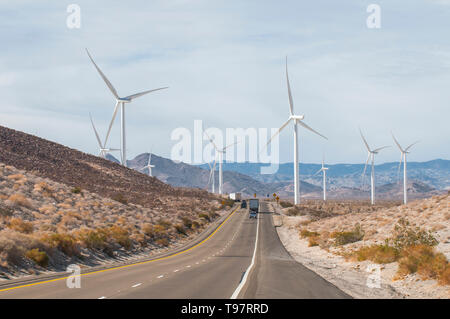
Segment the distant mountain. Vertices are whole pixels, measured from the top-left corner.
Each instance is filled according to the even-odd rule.
[[[437,159],[426,162],[408,162],[408,179],[422,182],[433,188],[440,190],[446,190],[450,189],[450,160]],[[280,164],[276,174],[261,174],[260,169],[269,164],[253,163],[246,163],[224,163],[223,166],[224,171],[233,171],[245,174],[259,181],[268,183],[292,181],[293,177],[293,163],[286,163]],[[360,188],[362,184],[361,176],[364,168],[364,164],[335,164],[333,165],[325,165],[330,168],[327,173],[328,182],[331,189],[335,189],[345,187]],[[375,181],[377,186],[394,183],[398,182],[398,162],[379,164],[375,166],[376,177]],[[300,163],[300,176],[301,180],[320,187],[322,184],[322,178],[320,174],[314,175],[320,168],[321,164]],[[370,175],[369,169],[366,173],[365,184],[369,183]],[[208,165],[199,165],[204,169]],[[400,179],[404,172],[400,171]]]
[[[201,167],[182,163],[176,163],[173,161],[153,154],[151,162],[155,166],[152,170],[153,176],[166,183],[175,186],[191,187],[205,189],[208,183],[210,173],[209,168],[205,169]],[[255,192],[259,196],[264,196],[275,192],[284,197],[289,197],[293,196],[293,187],[290,182],[284,182],[266,183],[255,179],[245,174],[232,171],[224,171],[223,175],[224,181],[223,185],[224,189],[224,193],[239,192],[251,197]],[[141,169],[147,164],[149,153],[143,153],[128,161],[128,167],[142,172],[148,175],[148,169]],[[306,193],[317,192],[322,188],[305,182],[301,183],[302,192]],[[216,193],[218,190],[218,180],[219,176],[217,171],[215,175],[215,185]],[[117,161],[112,155],[108,155],[108,160]],[[211,191],[211,185],[207,189]]]

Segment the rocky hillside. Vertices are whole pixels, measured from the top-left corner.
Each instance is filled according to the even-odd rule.
[[[64,270],[68,264],[75,263],[91,266],[135,256],[139,253],[144,253],[148,256],[174,244],[180,243],[195,235],[206,227],[209,222],[224,213],[218,200],[210,200],[200,197],[181,197],[177,199],[167,196],[158,196],[159,204],[148,207],[128,202],[122,198],[111,199],[78,187],[73,187],[44,178],[2,163],[0,163],[0,278],[7,278],[49,270]]]
[[[141,205],[145,207],[162,207],[163,198],[170,198],[174,200],[195,197],[214,200],[214,196],[205,191],[185,188],[175,188],[162,182],[158,179],[149,177],[135,170],[126,168],[116,163],[72,149],[44,139],[0,126],[0,162],[31,172],[37,176],[48,178],[54,181],[74,187],[78,187],[103,197],[120,198],[124,201]]]

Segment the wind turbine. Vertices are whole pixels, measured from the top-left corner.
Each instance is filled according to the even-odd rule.
[[[290,115],[288,119],[277,131],[269,140],[266,146],[269,145],[273,138],[279,134],[292,120],[294,124],[294,204],[300,204],[299,188],[300,184],[299,177],[299,172],[298,149],[298,136],[297,130],[298,124],[320,136],[326,139],[328,138],[313,129],[303,122],[304,115],[294,115],[294,107],[289,80],[287,64],[287,56],[286,59],[286,77],[288,92],[290,112]]]
[[[89,113],[92,126],[93,129],[100,149],[99,156],[103,158],[106,158],[106,154],[113,151],[120,151],[120,149],[108,148],[106,148],[106,145],[107,139],[103,145],[102,143],[98,133],[95,127],[91,114],[90,115]]]
[[[215,159],[212,166],[208,161],[208,164],[210,169],[210,173],[208,183],[206,187],[208,187],[211,182],[212,182],[212,188],[211,192],[214,193],[215,193],[215,168],[217,159],[215,157]]]
[[[321,169],[318,170],[315,175],[316,175],[321,172],[323,172],[323,200],[326,201],[326,172],[328,169],[328,168],[324,166],[324,158],[323,158],[322,163],[322,165]]]
[[[156,165],[152,165],[151,162],[152,153],[150,152],[149,154],[148,161],[147,165],[142,168],[143,171],[146,167],[147,168],[149,173],[148,172],[148,176],[152,176],[152,168],[156,167],[154,166]]]
[[[364,169],[362,176],[364,182],[364,179],[365,175],[367,164],[368,166],[369,159],[371,159],[371,204],[374,205],[375,199],[375,186],[374,165],[374,157],[376,153],[377,155],[379,151],[390,146],[385,146],[372,150],[370,148],[362,133],[361,128],[360,130],[360,134],[366,147],[368,151],[368,156],[365,164]]]
[[[226,146],[220,149],[218,148],[214,142],[204,130],[204,133],[207,137],[210,142],[214,147],[219,160],[219,194],[223,194],[223,156],[226,152],[226,149],[238,143],[237,141]]]
[[[112,93],[116,100],[116,104],[114,110],[111,122],[107,131],[106,140],[108,139],[110,132],[116,116],[119,106],[121,110],[121,164],[125,166],[127,165],[126,156],[126,143],[125,120],[125,103],[131,103],[134,99],[149,93],[160,90],[168,88],[169,87],[164,87],[145,91],[134,94],[124,97],[119,97],[118,93],[111,83],[96,64],[91,56],[89,52],[86,47],[86,51],[91,61],[102,78]]]
[[[403,190],[404,196],[403,203],[407,205],[407,171],[406,166],[407,168],[407,163],[406,154],[409,153],[409,149],[414,145],[418,143],[418,141],[415,142],[404,149],[400,146],[399,142],[396,139],[392,132],[391,133],[395,143],[398,147],[401,153],[401,158],[399,163],[398,172],[398,176],[401,167],[402,161],[404,162],[403,169]]]

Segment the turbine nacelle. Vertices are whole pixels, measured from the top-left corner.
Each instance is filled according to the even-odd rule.
[[[289,118],[289,119],[294,120],[300,120],[300,121],[304,119],[304,115],[291,115]]]

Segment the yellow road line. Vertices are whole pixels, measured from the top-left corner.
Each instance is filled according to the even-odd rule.
[[[237,210],[238,210],[239,206],[216,228],[217,229],[206,238],[199,243],[185,250],[166,256],[146,261],[125,265],[96,271],[80,274],[80,276],[84,276],[104,272],[134,266],[162,260],[170,258],[187,252],[201,245],[211,238],[227,221],[228,219],[232,217]],[[22,288],[53,282],[69,278],[71,276],[65,276],[67,277],[62,277],[49,280],[32,283],[8,288],[0,289],[0,292],[2,292]]]

